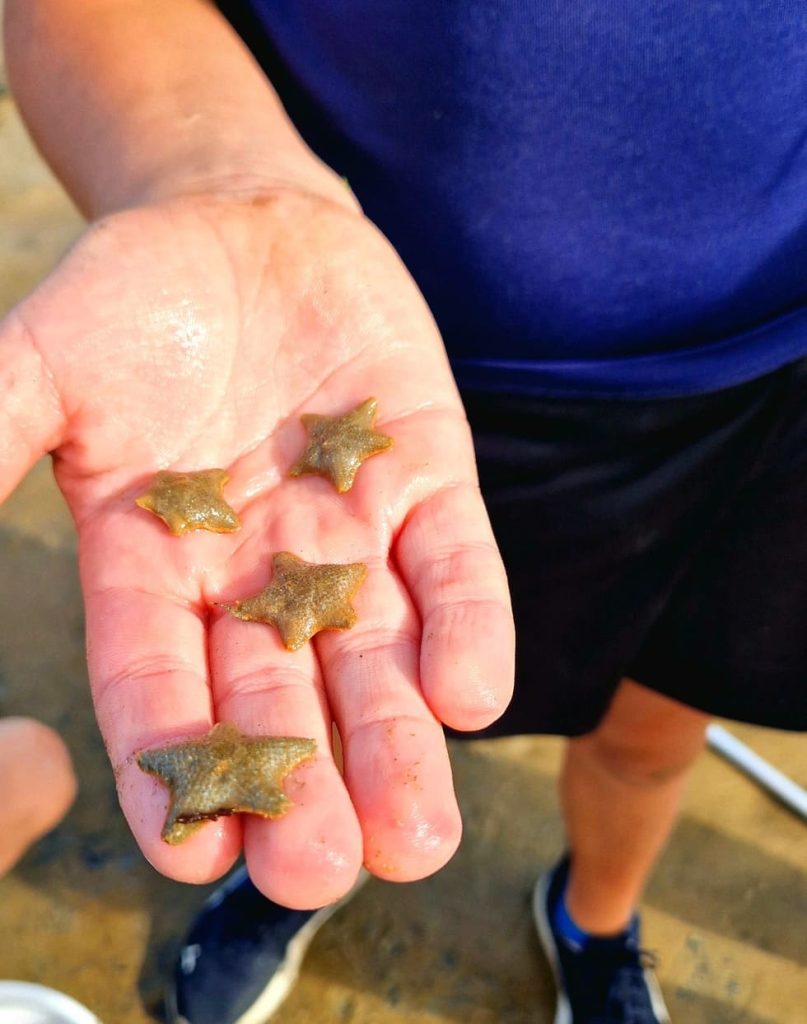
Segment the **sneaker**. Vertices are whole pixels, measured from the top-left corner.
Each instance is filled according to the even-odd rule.
[[[593,939],[583,948],[574,948],[556,932],[553,924],[555,907],[565,891],[570,861],[567,856],[537,882],[533,903],[533,913],[539,936],[554,973],[558,994],[554,1024],[670,1024],[670,1019],[652,969],[653,957],[639,947],[639,917],[634,917],[625,935],[614,939]]]
[[[318,931],[335,912],[352,898],[369,876],[363,870],[354,888],[338,903],[313,911],[290,910],[271,902],[257,890],[243,867],[234,872],[207,900],[193,923],[180,951],[173,978],[166,994],[166,1010],[170,1024],[264,1024],[283,1002],[296,981],[305,953]]]

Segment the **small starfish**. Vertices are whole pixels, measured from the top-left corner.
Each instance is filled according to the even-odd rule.
[[[363,563],[343,564],[317,564],[306,562],[288,551],[274,554],[272,561],[273,580],[265,589],[253,597],[223,606],[238,618],[249,621],[260,621],[276,626],[287,650],[297,650],[318,632],[324,629],[349,629],[355,624],[357,617],[350,601],[366,577],[367,569]]]
[[[293,805],[282,789],[283,779],[300,764],[315,755],[316,745],[313,739],[280,737],[246,737],[232,723],[219,723],[205,736],[136,754],[137,762],[142,770],[159,778],[170,790],[171,800],[161,835],[165,842],[174,845],[183,841],[205,821],[236,813],[250,813],[272,819],[283,816]]]
[[[156,474],[149,490],[135,500],[137,505],[153,513],[163,520],[173,534],[178,536],[192,530],[203,529],[221,533],[232,532],[239,528],[240,521],[236,513],[222,497],[223,488],[229,477],[227,472],[220,468],[185,473],[162,471]]]
[[[393,443],[393,438],[372,429],[378,411],[376,398],[369,398],[352,411],[340,417],[311,414],[302,415],[301,420],[309,435],[309,441],[301,456],[291,469],[288,475],[295,477],[306,474],[315,474],[325,477],[331,481],[340,494],[351,489],[357,471],[364,460],[389,448]]]

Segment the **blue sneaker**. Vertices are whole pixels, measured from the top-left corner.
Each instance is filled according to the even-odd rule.
[[[296,981],[305,953],[318,931],[335,912],[352,898],[369,876],[363,870],[354,888],[338,903],[313,911],[300,911],[284,908],[265,898],[250,881],[246,869],[242,867],[234,872],[206,901],[195,920],[182,946],[172,981],[166,993],[166,1010],[170,1024],[264,1024],[284,1001]]]
[[[533,913],[539,936],[554,973],[558,994],[554,1024],[670,1024],[670,1019],[652,969],[652,957],[639,947],[639,918],[635,916],[625,935],[614,939],[591,938],[583,947],[575,947],[560,935],[554,925],[555,910],[565,891],[569,870],[569,857],[565,858],[537,882],[533,903]]]

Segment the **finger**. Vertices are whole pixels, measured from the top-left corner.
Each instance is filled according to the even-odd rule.
[[[363,830],[366,865],[371,872],[390,880],[407,881],[425,877],[442,867],[456,850],[461,835],[461,821],[453,790],[450,764],[442,729],[423,700],[418,680],[419,622],[403,586],[383,561],[368,561],[368,577],[354,600],[359,622],[348,633],[322,632],[315,638],[330,701],[343,743],[346,781]]]
[[[266,896],[282,905],[308,909],[337,901],[353,886],[362,863],[362,840],[358,822],[343,780],[331,753],[331,720],[316,659],[310,644],[293,653],[284,648],[275,629],[264,624],[239,621],[222,610],[211,625],[210,655],[217,719],[231,721],[249,735],[301,736],[314,739],[318,747],[314,759],[296,768],[283,787],[294,805],[284,817],[272,821],[253,816],[243,816],[245,850],[251,879]],[[229,600],[250,589],[240,584],[238,594],[227,595]],[[255,589],[266,583],[256,581]]]
[[[41,355],[32,332],[26,328],[19,308],[0,322],[0,502],[6,498],[38,458],[59,445],[65,432],[65,419],[56,386]]]
[[[159,780],[143,772],[136,763],[135,753],[207,733],[214,721],[206,662],[206,611],[178,584],[168,585],[175,572],[174,552],[132,516],[112,514],[99,523],[91,519],[82,532],[80,551],[81,572],[85,595],[89,673],[98,722],[115,772],[121,806],[142,852],[157,870],[180,881],[203,882],[217,878],[232,865],[241,847],[240,823],[231,816],[204,825],[181,845],[171,846],[159,838],[169,801],[169,793]]]
[[[506,576],[478,488],[467,484],[442,490],[416,507],[403,526],[395,547],[396,562],[420,613],[423,633],[420,669],[422,691],[436,717],[458,731],[484,728],[500,716],[513,696],[515,644],[513,621]]]

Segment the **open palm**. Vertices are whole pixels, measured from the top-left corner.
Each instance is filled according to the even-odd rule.
[[[6,494],[41,453],[54,450],[57,477],[78,527],[92,691],[126,816],[144,853],[158,869],[180,880],[205,881],[223,874],[244,846],[252,878],[266,894],[289,905],[314,906],[336,899],[349,888],[362,861],[376,874],[399,881],[422,877],[445,864],[459,841],[460,825],[440,721],[462,729],[483,727],[501,713],[512,687],[512,628],[505,580],[477,487],[469,432],[436,330],[418,292],[389,246],[361,216],[291,191],[248,201],[198,196],[116,215],[93,225],[53,275],[0,325],[0,497]],[[135,751],[203,732],[218,720],[233,721],[247,733],[306,736],[317,740],[318,757],[297,770],[285,786],[296,807],[282,820],[221,818],[175,848],[158,838],[168,794],[133,761]],[[217,606],[255,593],[269,582],[272,553],[286,550],[312,562],[365,562],[369,576],[354,601],[360,621],[348,632],[323,632],[298,652],[286,651],[273,627],[239,621]],[[363,464],[351,491],[341,496],[320,477],[287,477],[305,442],[301,413],[342,414],[370,396],[379,399],[379,429],[395,438],[392,450]],[[133,502],[158,469],[200,469],[227,468],[226,498],[241,516],[242,528],[234,534],[192,533],[178,538]],[[343,774],[332,757],[332,723],[344,744]]]

